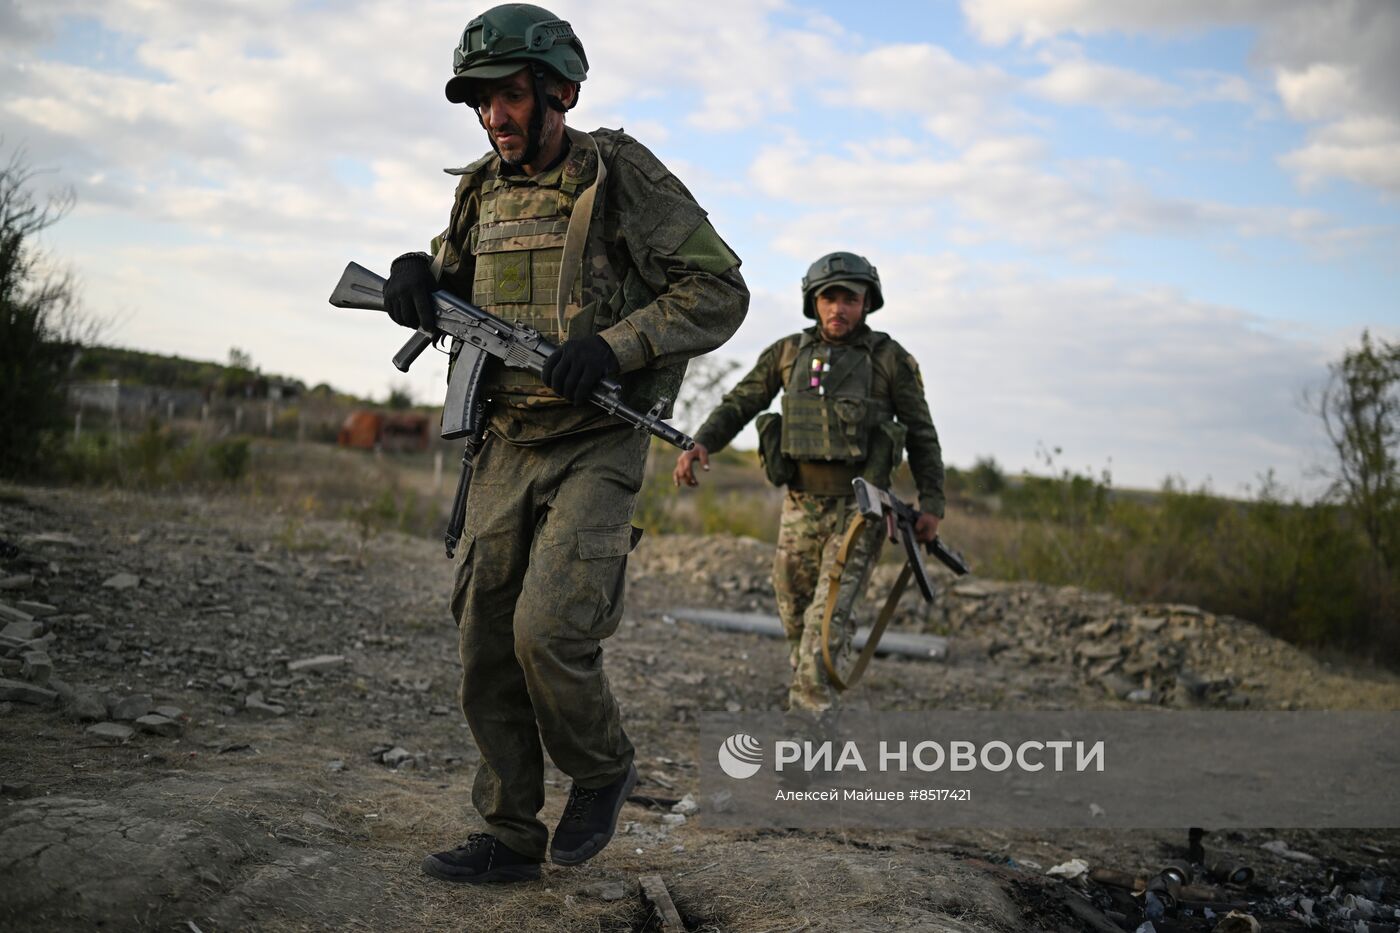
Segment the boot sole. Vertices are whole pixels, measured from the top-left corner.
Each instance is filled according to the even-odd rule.
[[[550,855],[551,861],[560,865],[571,866],[583,863],[601,852],[611,841],[615,833],[621,810],[638,781],[638,775],[634,765],[629,770],[627,782],[618,796],[618,801],[611,818],[610,827],[606,833],[598,833],[576,849],[564,852],[551,848]]]
[[[456,883],[478,884],[519,882],[540,879],[540,864],[501,866],[480,874],[463,874],[445,865],[430,855],[420,864],[424,873],[436,879]]]

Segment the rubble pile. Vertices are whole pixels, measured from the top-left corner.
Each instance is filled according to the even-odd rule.
[[[1312,659],[1248,622],[1177,604],[1131,605],[1106,594],[1040,584],[953,577],[927,561],[938,595],[927,605],[911,584],[902,596],[890,629],[949,636],[951,659],[984,656],[1013,668],[1067,672],[1122,702],[1188,708],[1253,708],[1269,702],[1287,708],[1290,701],[1263,696],[1263,668],[1314,666]],[[708,605],[733,611],[774,613],[771,573],[774,546],[753,539],[716,535],[707,537],[671,536],[647,543],[635,553],[629,576],[634,583],[650,578],[663,581],[675,604]],[[861,612],[867,620],[877,612],[894,585],[901,566],[889,556],[873,570]]]

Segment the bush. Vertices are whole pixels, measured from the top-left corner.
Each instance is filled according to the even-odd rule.
[[[249,473],[251,462],[250,444],[246,438],[237,437],[206,443],[192,437],[184,437],[152,420],[141,433],[116,440],[110,434],[91,432],[77,440],[67,439],[51,448],[49,477],[57,480],[87,485],[151,489],[175,486],[195,486],[236,483]]]
[[[71,194],[59,195],[41,207],[27,190],[32,176],[18,154],[0,169],[0,475],[15,476],[34,472],[42,462],[46,435],[61,428],[64,420],[63,379],[82,331],[77,313],[72,280],[65,274],[42,276],[42,257],[33,244],[34,236],[60,219],[73,203]]]

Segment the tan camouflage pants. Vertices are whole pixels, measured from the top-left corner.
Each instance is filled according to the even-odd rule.
[[[822,624],[828,592],[828,577],[850,522],[856,517],[854,496],[833,497],[819,496],[789,490],[784,501],[773,574],[778,610],[788,639],[793,676],[789,692],[789,709],[818,711],[829,709],[837,702],[837,690],[829,683],[822,657]],[[851,547],[840,583],[830,639],[833,658],[842,670],[848,663],[856,624],[852,609],[865,589],[883,543],[883,526],[869,523]]]
[[[513,446],[492,435],[479,457],[468,496],[466,528],[459,549],[451,606],[458,623],[462,666],[461,705],[482,758],[473,786],[473,802],[494,835],[521,854],[544,858],[548,831],[537,815],[544,802],[543,749],[563,772],[584,788],[604,787],[626,772],[634,756],[603,668],[601,640],[613,634],[621,618],[627,557],[640,534],[630,524],[635,498],[642,482],[649,437],[645,433],[624,428],[590,432],[531,447]]]

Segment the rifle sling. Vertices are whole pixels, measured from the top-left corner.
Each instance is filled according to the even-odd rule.
[[[568,336],[565,314],[582,260],[597,194],[606,177],[606,168],[596,141],[590,134],[567,127],[566,132],[574,144],[586,144],[592,147],[596,157],[597,171],[593,183],[578,197],[571,211],[565,236],[558,283],[556,313],[560,337]]]
[[[867,516],[858,512],[848,529],[829,573],[827,598],[822,623],[822,658],[827,675],[832,685],[839,691],[849,690],[859,680],[876,652],[880,640],[912,575],[912,568],[907,560],[866,640],[866,644],[848,674],[844,678],[838,671],[830,647],[831,624],[838,599],[840,583],[851,547],[865,526]]]

